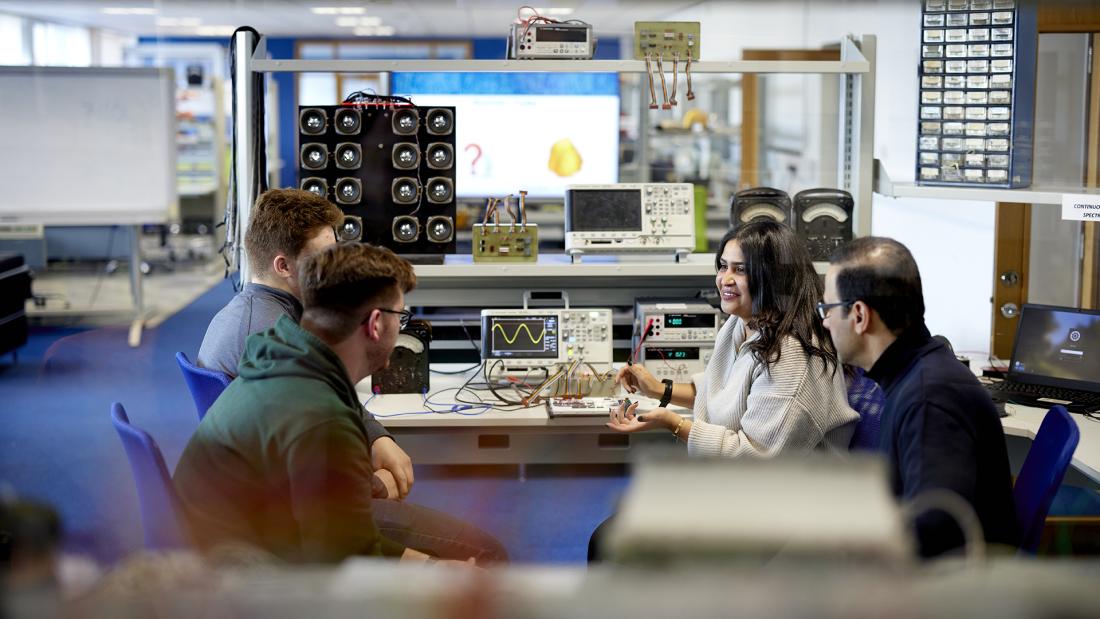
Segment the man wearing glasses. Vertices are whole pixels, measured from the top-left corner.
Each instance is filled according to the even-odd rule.
[[[458,561],[496,562],[508,559],[501,543],[475,527],[433,510],[395,500],[371,500],[389,473],[372,467],[372,453],[379,441],[371,442],[364,413],[355,389],[356,383],[387,366],[398,335],[412,314],[404,308],[404,295],[416,285],[412,266],[389,250],[362,244],[333,245],[303,260],[298,273],[303,308],[300,323],[283,315],[270,330],[249,336],[239,367],[240,373],[210,409],[186,447],[173,477],[195,542],[204,550],[228,544],[247,544],[290,562],[338,562],[351,555],[372,555],[424,561],[434,557]]]
[[[890,466],[894,493],[905,502],[927,492],[948,490],[966,501],[976,512],[988,543],[1017,545],[1018,537],[1007,452],[1002,426],[989,394],[945,345],[933,339],[925,325],[922,286],[917,266],[908,248],[892,239],[864,236],[839,249],[832,255],[825,281],[824,299],[816,308],[843,362],[862,368],[886,393],[879,445]],[[917,535],[921,554],[929,558],[963,546],[962,530],[939,510],[927,512],[917,519]]]
[[[336,243],[335,227],[343,221],[343,213],[334,204],[310,192],[296,189],[272,189],[262,194],[256,201],[244,240],[244,247],[252,268],[251,281],[211,320],[197,357],[198,366],[222,372],[231,378],[236,377],[247,336],[270,330],[283,315],[298,323],[302,312],[299,266],[306,258]],[[411,489],[414,477],[411,459],[380,422],[368,414],[365,422],[370,441],[374,470],[385,472],[386,485],[379,487],[377,498],[404,499]],[[402,319],[402,328],[407,324],[408,317]]]

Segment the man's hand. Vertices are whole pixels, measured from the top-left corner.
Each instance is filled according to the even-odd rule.
[[[383,469],[379,469],[374,472],[374,477],[378,478],[385,487],[386,495],[384,496],[376,496],[371,498],[395,499],[395,500],[399,498],[399,493],[396,482],[393,476],[388,470]]]
[[[397,444],[394,440],[388,437],[383,437],[374,441],[371,446],[373,470],[377,473],[384,470],[389,472],[396,484],[397,496],[392,498],[404,499],[408,494],[414,482],[414,474],[411,459]]]

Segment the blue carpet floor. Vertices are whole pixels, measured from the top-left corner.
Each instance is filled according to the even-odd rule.
[[[112,401],[122,401],[133,423],[149,431],[159,442],[170,468],[175,464],[197,422],[192,402],[173,358],[177,350],[194,357],[210,317],[234,294],[226,280],[156,328],[145,332],[140,348],[128,348],[126,327],[87,330],[35,328],[16,365],[0,360],[0,491],[48,503],[58,509],[65,527],[65,548],[109,564],[142,547],[142,532],[134,484],[122,447],[108,417]],[[485,474],[439,475],[419,469],[410,500],[472,521],[498,537],[515,561],[547,563],[584,562],[588,534],[609,514],[627,479],[617,473],[578,475],[571,472],[533,474],[524,479]]]

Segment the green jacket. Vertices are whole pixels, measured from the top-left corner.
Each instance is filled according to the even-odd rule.
[[[174,481],[195,542],[204,549],[226,542],[245,542],[293,562],[337,562],[351,555],[399,556],[405,548],[381,536],[372,518],[371,501],[373,475],[368,437],[356,391],[342,362],[326,344],[284,315],[272,329],[248,336],[237,376],[210,409],[187,445],[175,471]]]

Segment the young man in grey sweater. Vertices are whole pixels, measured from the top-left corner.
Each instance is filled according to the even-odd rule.
[[[294,189],[276,189],[265,192],[256,202],[244,241],[245,249],[252,271],[251,279],[231,301],[215,315],[208,328],[196,359],[198,366],[235,377],[246,339],[250,334],[270,329],[284,313],[298,323],[302,313],[297,272],[299,261],[335,243],[335,229],[342,223],[343,215],[338,207],[313,193]]]

